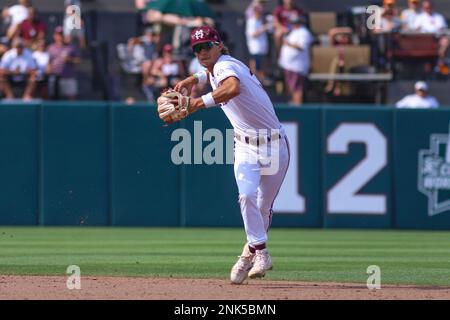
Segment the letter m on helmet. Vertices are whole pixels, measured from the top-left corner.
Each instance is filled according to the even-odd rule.
[[[196,34],[194,35],[197,40],[200,39],[202,39],[204,36],[204,31],[202,30],[198,30],[194,33]]]

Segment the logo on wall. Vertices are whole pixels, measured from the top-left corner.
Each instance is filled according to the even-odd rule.
[[[430,137],[430,148],[427,150],[419,150],[418,173],[418,190],[428,197],[428,215],[433,216],[450,210],[450,127],[448,134],[432,134]]]

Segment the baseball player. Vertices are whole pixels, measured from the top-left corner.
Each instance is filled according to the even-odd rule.
[[[230,56],[227,48],[221,41],[219,33],[208,25],[194,29],[191,33],[191,46],[200,63],[206,69],[177,83],[174,90],[178,92],[191,92],[192,87],[196,84],[204,84],[209,80],[213,91],[198,98],[190,98],[187,115],[204,108],[209,108],[219,104],[233,126],[235,135],[235,156],[234,171],[239,193],[239,202],[247,238],[247,242],[237,262],[232,268],[230,277],[233,284],[242,284],[247,277],[254,278],[263,277],[267,271],[272,269],[272,261],[266,246],[268,238],[267,234],[272,218],[272,206],[281,186],[287,171],[289,163],[289,147],[286,135],[274,111],[273,104],[260,83],[245,64]],[[270,159],[277,163],[276,170],[264,175],[264,168],[267,164],[260,160],[269,153],[276,154],[276,159]],[[268,153],[260,152],[264,148]]]

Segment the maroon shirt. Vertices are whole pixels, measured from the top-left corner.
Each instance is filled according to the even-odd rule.
[[[303,11],[300,7],[294,6],[290,9],[286,9],[283,5],[279,5],[274,11],[273,14],[283,26],[287,27],[289,25],[289,21],[291,17],[298,17],[303,15]]]
[[[20,24],[20,31],[24,40],[31,40],[36,38],[40,32],[46,33],[45,32],[45,26],[41,21],[37,20],[35,20],[31,21],[27,19]]]

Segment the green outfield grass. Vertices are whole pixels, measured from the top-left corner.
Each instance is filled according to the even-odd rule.
[[[244,239],[243,229],[177,228],[49,228],[20,228],[0,227],[0,274],[45,275],[66,275],[66,268],[70,265],[80,265],[82,275],[103,275],[126,276],[206,278],[228,278],[230,269],[241,250]],[[450,232],[382,231],[302,229],[271,229],[269,246],[275,269],[265,277],[273,280],[330,281],[366,283],[367,277],[366,270],[369,265],[377,265],[381,268],[382,284],[409,284],[450,286]]]

